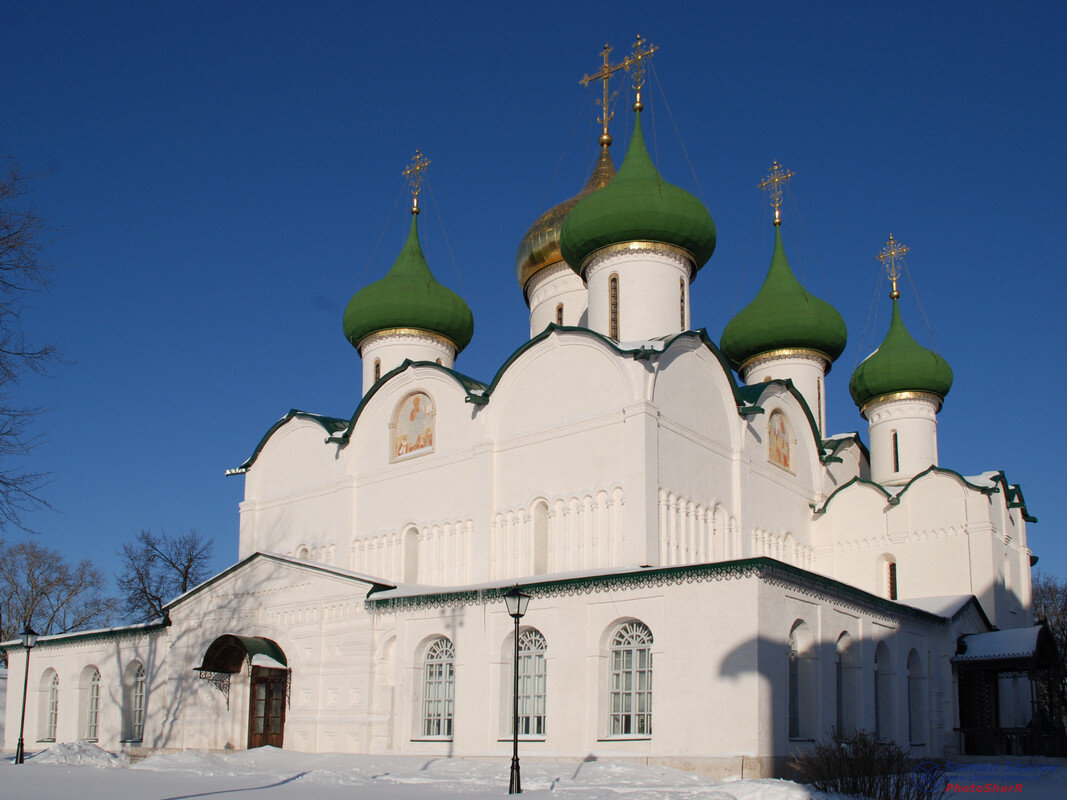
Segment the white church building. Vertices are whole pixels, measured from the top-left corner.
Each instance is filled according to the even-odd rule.
[[[947,362],[912,339],[903,322],[915,313],[893,284],[891,322],[882,345],[852,374],[850,388],[869,435],[828,433],[824,381],[847,339],[839,312],[804,289],[788,266],[775,197],[787,175],[776,165],[766,181],[775,207],[773,256],[763,288],[717,337],[692,327],[689,287],[716,247],[713,217],[697,198],[662,178],[643,144],[639,93],[629,149],[616,173],[605,124],[597,165],[582,192],[538,218],[520,244],[515,269],[530,310],[530,335],[486,383],[458,372],[454,363],[475,332],[466,302],[434,279],[418,241],[418,160],[410,233],[388,275],[356,292],[344,315],[344,331],[363,361],[363,396],[350,418],[292,411],[271,427],[235,472],[244,478],[237,563],[168,605],[165,617],[150,624],[41,638],[29,654],[17,641],[4,643],[10,676],[3,747],[13,751],[19,731],[20,691],[29,664],[25,741],[28,752],[62,741],[91,740],[110,750],[238,749],[269,744],[299,750],[501,758],[510,756],[514,628],[501,596],[516,585],[532,596],[520,632],[520,744],[523,758],[631,758],[724,776],[781,774],[786,758],[835,727],[866,728],[922,757],[1023,751],[1037,715],[1029,676],[1045,656],[1049,635],[1032,621],[1028,512],[1020,489],[999,472],[940,467],[936,420],[953,379]],[[892,239],[883,252],[891,272],[901,251]]]

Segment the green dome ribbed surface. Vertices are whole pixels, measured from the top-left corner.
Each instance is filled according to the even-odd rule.
[[[820,352],[834,362],[843,351],[847,340],[847,328],[841,315],[833,306],[808,292],[796,278],[787,261],[782,243],[780,227],[776,226],[774,251],[766,278],[756,297],[729,322],[723,332],[720,347],[736,369],[746,360],[763,353],[785,348],[805,348]]]
[[[861,407],[873,398],[897,392],[912,391],[928,392],[944,398],[950,389],[953,381],[952,369],[944,358],[917,343],[904,326],[899,310],[898,300],[894,299],[889,330],[880,347],[862,362],[853,373],[849,386],[850,392],[857,406]]]
[[[431,273],[420,244],[417,229],[417,217],[413,216],[409,235],[399,255],[385,277],[357,292],[348,303],[343,317],[343,327],[346,338],[356,347],[363,338],[377,331],[398,328],[414,328],[439,334],[454,342],[458,351],[462,351],[472,338],[474,326],[472,311],[462,298],[438,282]]]
[[[698,270],[706,263],[714,251],[716,239],[715,225],[706,207],[694,195],[664,180],[649,157],[641,130],[641,115],[638,111],[628,151],[614,179],[603,188],[582,199],[568,215],[561,232],[560,247],[563,258],[579,274],[583,261],[594,252],[609,245],[635,241],[661,242],[682,248],[692,255]]]

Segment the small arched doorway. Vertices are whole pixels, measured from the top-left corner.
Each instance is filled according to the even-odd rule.
[[[263,637],[254,637],[226,634],[215,639],[206,651],[202,665],[196,669],[201,678],[211,680],[226,696],[229,706],[230,676],[242,672],[247,662],[250,678],[248,733],[248,749],[270,745],[281,749],[283,745],[285,716],[291,684],[291,674],[284,651],[273,641]]]

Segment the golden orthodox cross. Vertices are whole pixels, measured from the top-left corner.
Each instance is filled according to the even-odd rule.
[[[639,33],[627,61],[633,68],[632,86],[636,93],[634,107],[634,111],[641,111],[643,107],[640,92],[645,80],[645,61],[659,48],[653,44],[649,44]],[[647,49],[643,49],[647,43]]]
[[[904,255],[910,250],[907,246],[894,239],[891,233],[886,244],[875,258],[881,262],[892,285],[891,298],[895,299],[899,298],[899,292],[897,288],[897,283],[904,265]]]
[[[603,97],[596,102],[602,107],[602,113],[598,121],[602,126],[603,131],[600,140],[601,146],[610,146],[612,139],[608,132],[608,124],[614,115],[610,110],[610,102],[618,93],[611,93],[609,87],[610,76],[620,70],[628,70],[630,66],[630,58],[613,65],[609,62],[612,49],[609,44],[605,44],[602,50],[603,64],[598,72],[585,75],[580,81],[581,86],[586,87],[593,81],[598,80],[602,82]]]
[[[412,204],[412,214],[419,214],[418,201],[418,196],[420,192],[423,178],[422,173],[426,171],[431,162],[417,149],[414,157],[408,166],[403,170],[402,174],[407,180],[410,185],[413,199]]]
[[[780,209],[783,194],[782,187],[788,183],[795,173],[785,168],[775,160],[770,171],[758,186],[766,192],[774,210],[774,226],[781,226]]]

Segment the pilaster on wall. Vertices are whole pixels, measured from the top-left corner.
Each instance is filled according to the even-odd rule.
[[[625,528],[624,558],[626,563],[640,566],[656,564],[658,559],[659,411],[652,403],[641,402],[624,409],[624,432],[627,457],[624,493],[626,506],[624,510]]]

